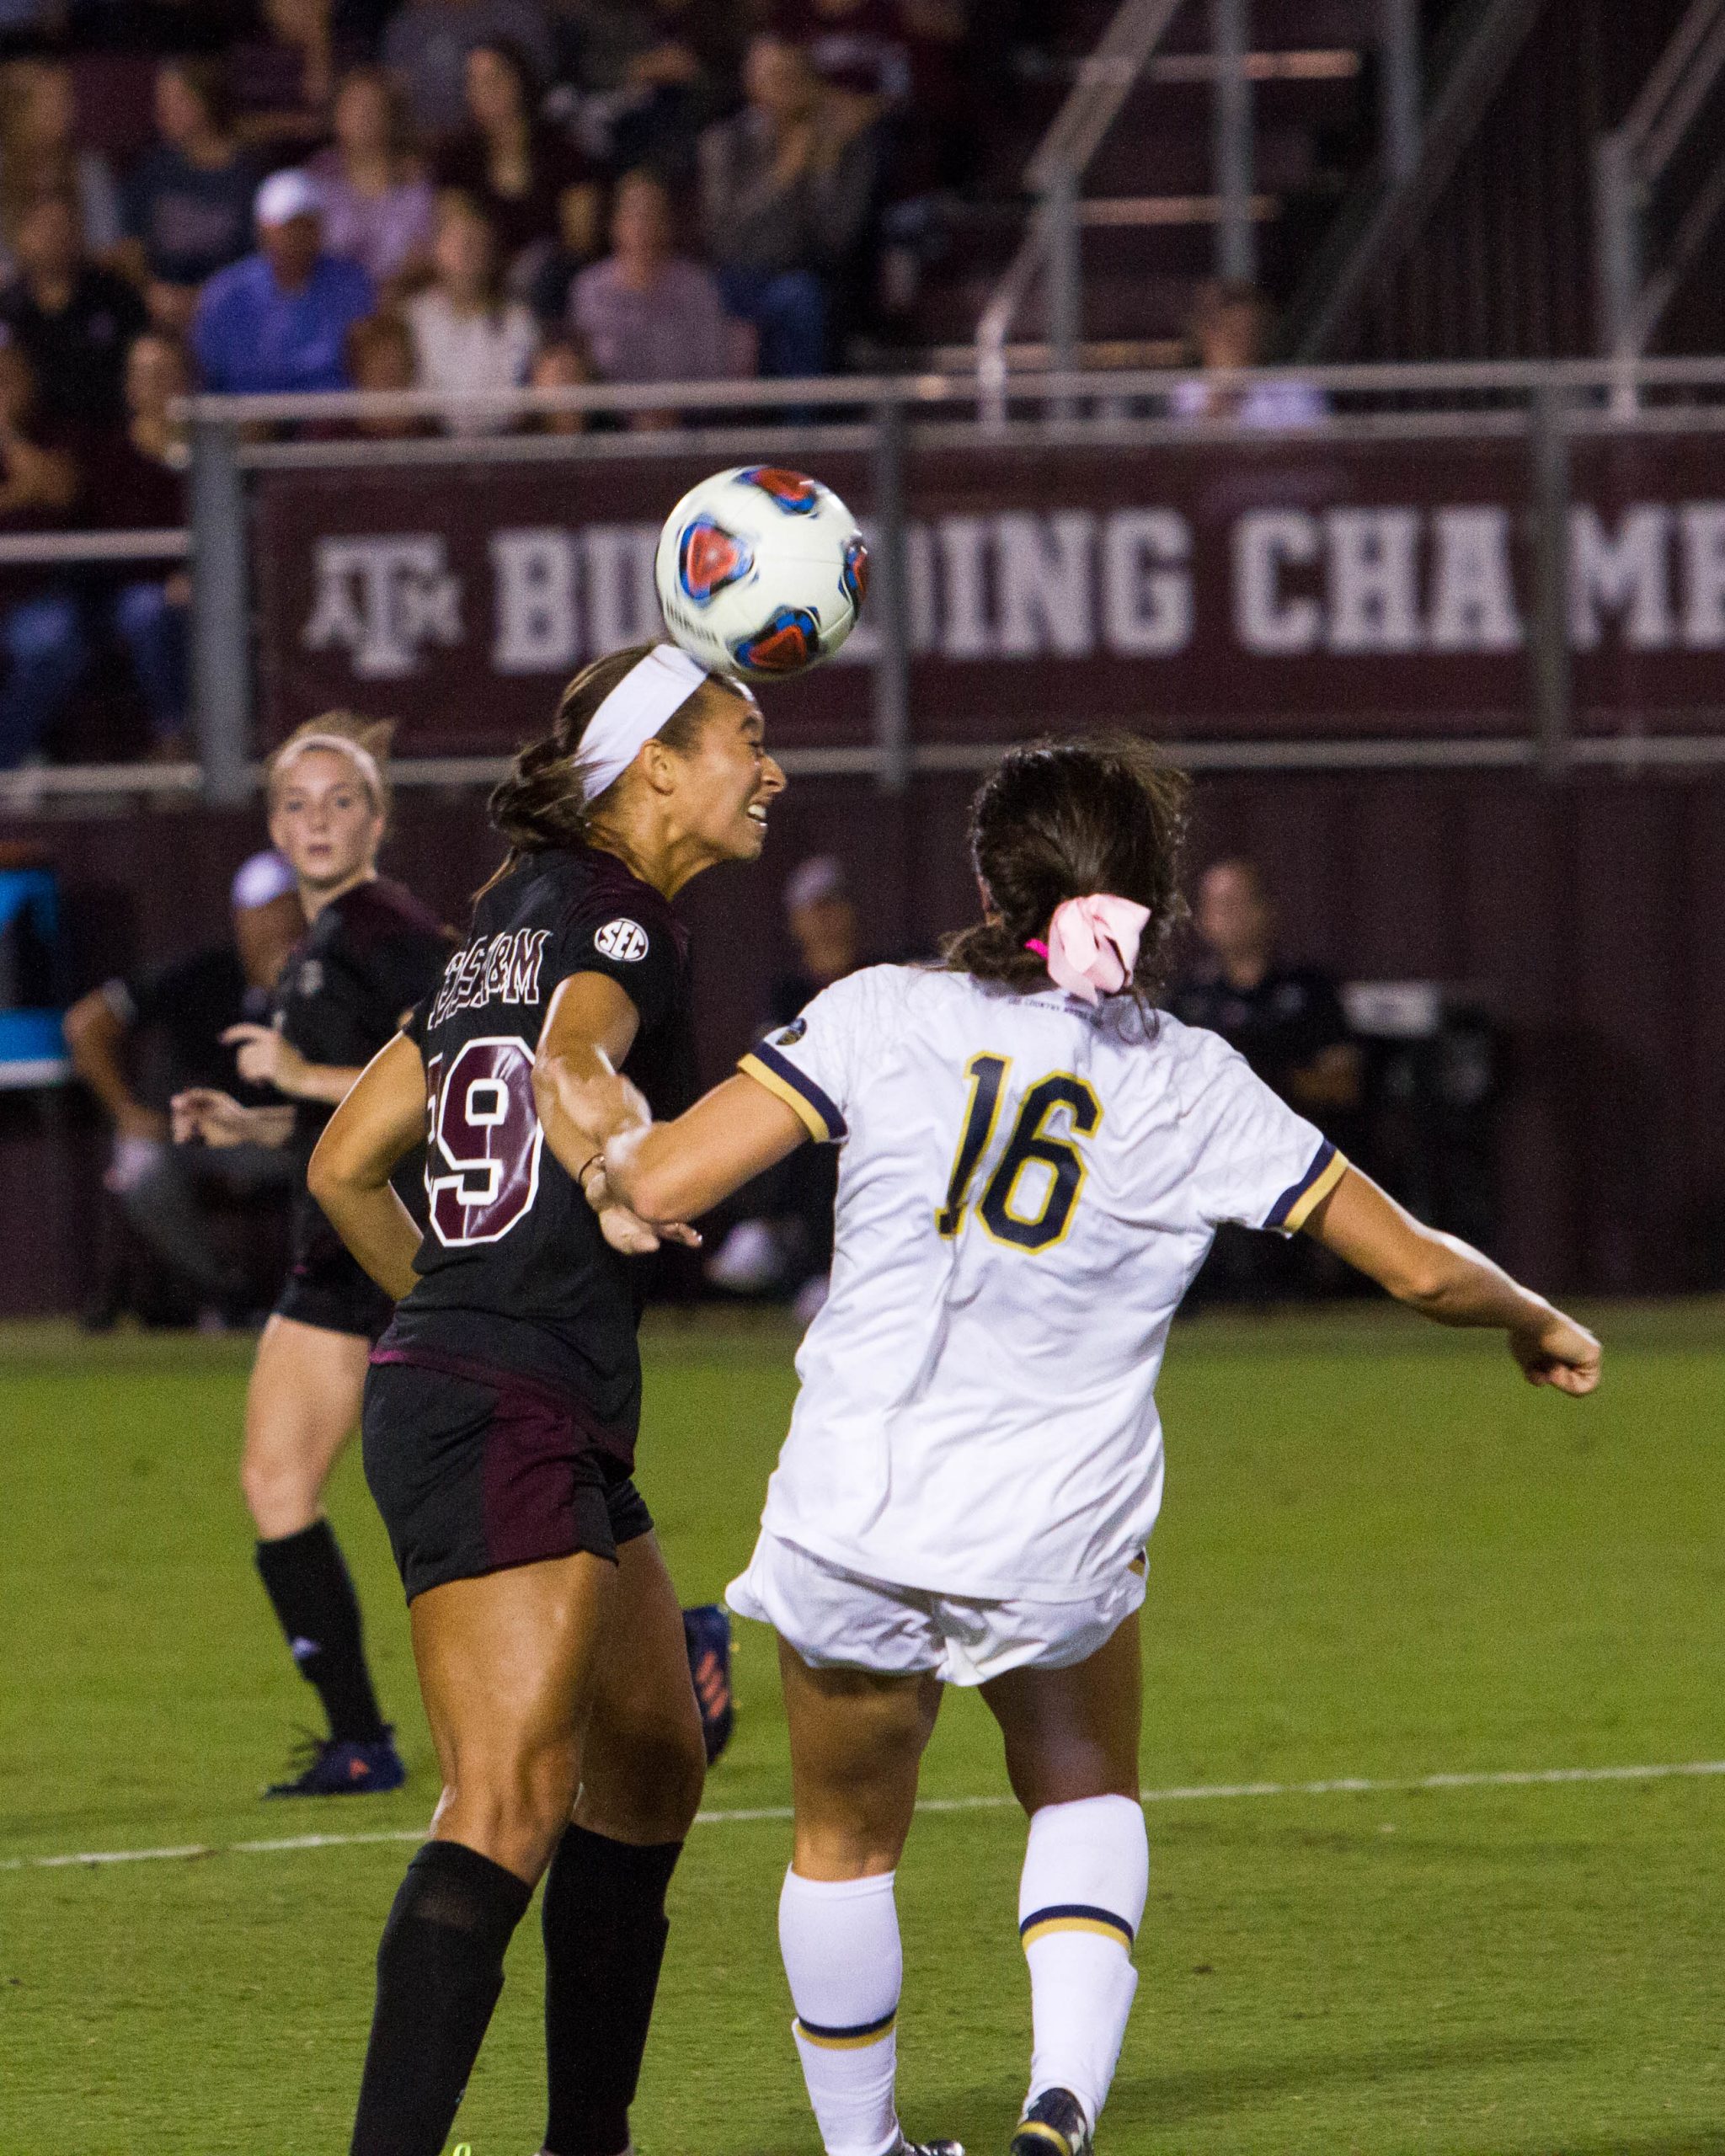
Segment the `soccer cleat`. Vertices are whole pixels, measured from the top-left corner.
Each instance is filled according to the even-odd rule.
[[[915,2143],[902,2135],[894,2156],[966,2156],[963,2145],[955,2140],[943,2138],[925,2143]]]
[[[1028,2108],[1010,2145],[1009,2156],[1092,2156],[1093,2137],[1081,2103],[1069,2090],[1058,2088],[1044,2090]]]
[[[394,1744],[393,1726],[387,1726],[382,1738],[365,1742],[307,1736],[296,1751],[293,1764],[300,1770],[286,1780],[268,1785],[263,1793],[265,1798],[341,1796],[387,1792],[401,1787],[408,1776],[406,1768]]]
[[[684,1610],[683,1618],[689,1662],[700,1713],[708,1764],[711,1765],[720,1757],[730,1738],[734,1723],[734,1705],[730,1680],[731,1630],[729,1616],[720,1605],[708,1604]]]

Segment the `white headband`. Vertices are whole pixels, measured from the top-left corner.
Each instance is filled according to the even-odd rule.
[[[333,751],[346,756],[354,763],[370,790],[375,803],[382,803],[384,790],[379,766],[374,756],[361,744],[344,736],[334,734],[312,733],[296,737],[283,747],[274,760],[274,771],[285,773],[307,751],[316,750]]]
[[[671,718],[710,678],[707,670],[676,645],[654,644],[601,702],[581,738],[576,757],[585,801],[590,803],[606,791],[634,760],[642,746],[660,732]]]

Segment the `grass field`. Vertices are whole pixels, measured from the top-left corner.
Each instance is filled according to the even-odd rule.
[[[1106,2155],[1697,2156],[1725,2149],[1725,1774],[1406,1786],[1425,1777],[1704,1763],[1725,1758],[1725,1310],[1604,1312],[1608,1380],[1589,1403],[1533,1394],[1493,1344],[1376,1312],[1260,1324],[1204,1320],[1178,1332],[1162,1387],[1170,1466],[1145,1622],[1152,1884],[1135,2024],[1102,2138]],[[0,2155],[302,2156],[344,2150],[369,2015],[371,1955],[409,1849],[398,1839],[243,1852],[260,1837],[412,1835],[435,1795],[395,1577],[352,1456],[331,1505],[360,1580],[387,1705],[401,1724],[414,1777],[401,1796],[344,1805],[255,1801],[312,1701],[288,1665],[254,1578],[233,1472],[244,1344],[0,1330],[6,1510],[0,1832]],[[815,2156],[790,2040],[773,1915],[788,1835],[782,1817],[737,1817],[786,1802],[786,1751],[768,1640],[740,1626],[740,1722],[675,1886],[673,1943],[636,2122],[643,2156]],[[1029,2016],[1013,1921],[1023,1824],[1000,1802],[921,1817],[900,1880],[908,1969],[900,2050],[906,2124],[1000,2151],[1022,2090]],[[686,1600],[715,1597],[745,1555],[792,1391],[789,1337],[772,1326],[657,1326],[652,1334],[642,1477]],[[531,2156],[542,2127],[536,1924],[528,1922],[455,2137],[478,2156]],[[953,1697],[926,1766],[925,1797],[1000,1799],[1005,1784],[985,1713]],[[45,1855],[190,1848],[193,1853],[125,1864],[37,1865]],[[1404,1785],[1312,1792],[1288,1785],[1352,1779]]]

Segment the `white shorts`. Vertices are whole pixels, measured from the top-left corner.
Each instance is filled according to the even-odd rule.
[[[847,1571],[763,1529],[747,1571],[726,1588],[727,1604],[736,1614],[772,1625],[810,1667],[852,1667],[888,1675],[932,1673],[946,1684],[975,1687],[1026,1664],[1055,1668],[1076,1666],[1099,1649],[1144,1601],[1146,1587],[1142,1557],[1105,1590],[1080,1601],[996,1600],[950,1596],[877,1580]]]

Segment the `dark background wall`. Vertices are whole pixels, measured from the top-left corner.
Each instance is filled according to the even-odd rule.
[[[1260,858],[1281,896],[1288,952],[1354,979],[1434,979],[1466,989],[1505,1029],[1509,1075],[1499,1126],[1500,1256],[1551,1289],[1648,1292],[1725,1284],[1725,775],[1568,780],[1470,774],[1207,779],[1197,787],[1192,865],[1237,850]],[[895,801],[857,782],[803,780],[777,805],[766,859],[756,868],[718,870],[691,888],[682,903],[695,934],[700,1032],[708,1075],[720,1074],[749,1040],[772,977],[790,958],[777,899],[788,869],[816,850],[841,855],[864,903],[873,947],[888,954],[927,948],[975,906],[963,836],[970,781],[939,778]],[[60,870],[70,916],[75,989],[221,934],[231,872],[262,837],[254,813],[128,812],[10,825],[5,836],[46,846]],[[0,1098],[0,1312],[74,1309],[93,1283],[103,1137],[93,1117],[77,1096]],[[385,864],[455,921],[496,857],[478,795],[404,799]]]

